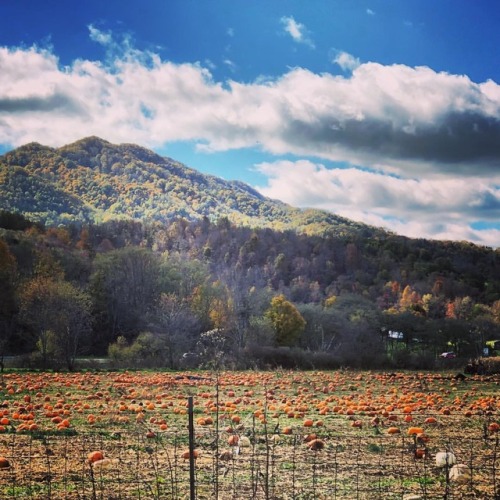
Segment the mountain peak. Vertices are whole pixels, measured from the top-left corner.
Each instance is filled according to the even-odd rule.
[[[60,149],[79,147],[87,149],[88,148],[102,148],[106,146],[112,146],[112,144],[106,140],[103,139],[97,136],[89,136],[84,138],[83,138],[74,142],[64,146]]]
[[[196,171],[174,160],[163,157],[150,150],[135,144],[113,144],[94,135],[55,149],[33,143],[19,148],[1,157],[0,169],[13,182],[0,184],[0,208],[21,213],[32,220],[51,225],[72,222],[78,223],[91,221],[98,223],[104,220],[119,219],[154,220],[161,221],[181,217],[191,220],[207,217],[214,220],[224,217],[238,225],[313,233],[334,233],[351,234],[365,225],[333,218],[331,213],[317,210],[303,210],[267,198],[250,186],[240,181],[228,181]],[[21,167],[26,175],[13,176],[8,173]],[[19,193],[30,193],[32,200],[20,197]],[[37,209],[29,211],[30,204]],[[43,183],[47,188],[40,188]]]
[[[113,147],[113,145],[109,142],[96,136],[90,136],[69,144],[61,147],[57,149],[57,152],[63,156],[65,156],[69,153],[77,153],[80,155],[87,157],[99,155],[106,148]]]

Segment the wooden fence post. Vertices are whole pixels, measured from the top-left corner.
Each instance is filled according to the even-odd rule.
[[[189,458],[190,480],[190,500],[196,500],[195,479],[195,468],[194,445],[195,447],[194,438],[194,418],[193,397],[189,395],[188,400],[188,406],[189,428]]]

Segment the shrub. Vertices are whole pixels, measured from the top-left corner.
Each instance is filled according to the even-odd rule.
[[[149,332],[142,332],[130,345],[124,337],[120,336],[115,343],[109,345],[108,350],[108,354],[111,364],[117,368],[156,368],[164,366],[164,357],[163,346],[160,338]]]
[[[427,351],[412,351],[408,349],[404,349],[393,352],[391,356],[391,367],[398,369],[425,369],[430,370],[436,368],[436,362],[434,353]]]
[[[500,373],[500,356],[494,356],[496,357],[482,358],[481,360],[484,370],[487,374],[496,374]]]
[[[327,370],[339,368],[342,364],[337,356],[329,352],[319,352],[307,351],[297,348],[286,347],[282,346],[278,347],[252,345],[244,351],[244,359],[255,368],[268,369],[282,368],[285,369],[302,369],[307,370],[320,369]]]

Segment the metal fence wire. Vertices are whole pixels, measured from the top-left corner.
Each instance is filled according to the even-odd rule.
[[[276,428],[263,433],[261,426],[250,426],[239,434],[216,428],[197,428],[193,434],[195,459],[190,470],[188,425],[183,429],[151,434],[142,431],[79,433],[23,433],[2,434],[0,442],[9,465],[0,469],[0,498],[125,500],[130,499],[271,499],[275,500],[336,499],[499,499],[499,444],[497,436],[458,437],[441,441],[436,435],[430,443],[419,443],[414,436],[381,434],[361,435],[315,431],[314,437],[306,428],[287,435]],[[89,453],[100,450],[103,457],[93,463],[89,461]]]

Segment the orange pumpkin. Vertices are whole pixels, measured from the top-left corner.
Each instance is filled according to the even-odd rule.
[[[325,448],[325,442],[320,439],[315,439],[311,441],[308,444],[309,449],[313,451],[319,451]]]
[[[429,436],[422,432],[422,433],[417,434],[416,437],[418,443],[425,443],[429,442]]]
[[[410,427],[408,430],[408,435],[416,435],[420,434],[424,432],[423,428],[419,427]]]
[[[230,436],[229,436],[228,440],[228,444],[231,446],[237,446],[239,441],[239,439],[238,435],[234,434]]]
[[[188,460],[190,457],[190,451],[188,450],[184,452],[181,457],[185,460]],[[199,452],[198,450],[194,450],[193,453],[193,458],[196,459],[199,457]]]
[[[495,433],[499,431],[500,430],[500,426],[498,423],[494,422],[493,422],[488,425],[488,431],[491,433]]]
[[[93,451],[88,454],[88,462],[92,464],[100,460],[103,460],[104,458],[102,451]]]
[[[317,439],[317,435],[314,433],[310,434],[309,434],[304,437],[304,442],[308,443],[309,442],[313,441],[313,440]]]

